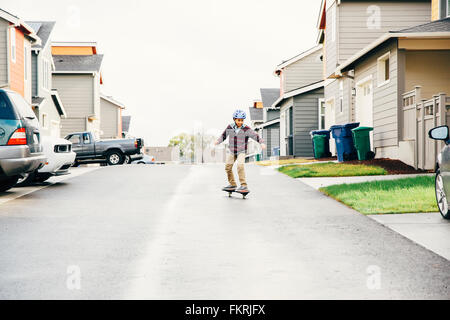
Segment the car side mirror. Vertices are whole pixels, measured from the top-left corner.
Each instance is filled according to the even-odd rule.
[[[431,139],[438,140],[443,140],[447,142],[449,139],[449,127],[445,125],[443,126],[436,127],[430,130],[429,130],[428,134]]]

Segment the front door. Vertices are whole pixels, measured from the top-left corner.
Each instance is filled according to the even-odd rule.
[[[325,106],[325,118],[324,122],[325,126],[324,129],[328,130],[331,126],[336,124],[335,117],[335,99],[331,99],[326,101]],[[330,137],[330,151],[332,155],[336,155],[336,149],[334,140]]]
[[[81,134],[74,134],[67,137],[65,138],[68,140],[72,142],[72,151],[76,153],[78,157],[82,155],[82,151]]]
[[[356,122],[359,122],[361,126],[373,127],[373,91],[372,80],[369,80],[358,83],[356,89],[357,90],[356,95],[355,118]],[[373,132],[370,133],[371,142],[371,146],[373,146]]]
[[[91,135],[87,133],[83,133],[83,153],[82,151],[83,156],[90,157],[95,154],[95,148],[94,143],[91,138]]]

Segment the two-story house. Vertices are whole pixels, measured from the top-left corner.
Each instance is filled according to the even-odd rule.
[[[33,44],[39,45],[41,41],[32,28],[18,17],[6,11],[0,9],[0,87],[13,90],[22,95],[30,105],[32,101],[31,52],[31,48]]]
[[[65,119],[61,119],[61,134],[63,137],[72,132],[91,131],[98,137],[100,137],[101,131],[100,124],[101,104],[100,100],[101,70],[103,55],[97,54],[96,43],[74,42],[53,42],[52,47],[53,60],[55,67],[52,76],[53,88],[57,90],[64,106],[67,116]]]
[[[57,90],[52,89],[52,72],[54,68],[53,58],[51,52],[51,36],[56,22],[50,21],[27,21],[27,24],[31,26],[41,40],[41,44],[32,44],[31,63],[32,95],[32,106],[41,126],[40,131],[42,135],[60,137],[60,133],[61,119],[66,117],[65,111]]]
[[[260,91],[263,108],[263,123],[256,127],[256,128],[266,143],[267,149],[262,151],[262,158],[267,159],[274,155],[273,152],[274,148],[279,148],[280,144],[280,112],[278,108],[272,107],[273,103],[279,98],[280,94],[280,90],[277,88],[261,88]]]
[[[322,73],[322,45],[318,45],[278,65],[274,74],[280,78],[280,97],[272,104],[272,108],[280,110],[280,156],[287,156],[308,157],[313,155],[311,138],[309,134],[311,130],[323,129],[324,123],[320,120],[324,120],[323,98],[324,88],[324,83]]]
[[[317,42],[323,44],[323,68],[325,83],[324,99],[325,105],[325,128],[335,124],[341,124],[357,121],[355,106],[355,96],[354,92],[355,82],[353,70],[343,73],[336,72],[340,65],[385,33],[391,31],[396,31],[429,22],[431,18],[431,0],[402,1],[396,0],[391,1],[323,0],[321,6],[317,24],[318,32]],[[372,140],[376,148],[383,148],[395,145],[398,140],[394,137],[381,136],[375,127]],[[373,114],[374,126],[389,126],[389,113],[380,110]],[[378,151],[376,157],[390,156],[387,148],[384,152]],[[369,84],[363,89],[367,92],[373,89]],[[362,122],[370,125],[370,122]]]
[[[263,124],[263,104],[261,100],[255,100],[252,105],[249,109],[249,117],[251,128],[253,128],[256,133],[260,133],[259,125]],[[259,148],[256,142],[250,139],[248,143],[248,158],[250,162],[256,160],[256,155],[260,153]]]
[[[100,94],[100,114],[101,120],[100,125],[101,133],[100,137],[108,139],[109,138],[113,139],[122,137],[123,128],[122,127],[122,110],[126,109],[122,103],[117,101],[111,96]]]
[[[396,31],[385,33],[341,64],[336,70],[336,74],[346,74],[352,71],[355,82],[354,94],[355,98],[355,109],[354,120],[374,128],[372,140],[374,144],[377,157],[386,157],[398,159],[414,167],[424,169],[434,169],[439,143],[428,138],[427,133],[432,127],[449,123],[447,110],[450,106],[450,17],[441,19]],[[440,17],[439,13],[432,16]]]

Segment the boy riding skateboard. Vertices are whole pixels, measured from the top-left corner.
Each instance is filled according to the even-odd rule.
[[[244,165],[248,144],[248,139],[251,138],[261,144],[262,149],[266,148],[263,139],[254,131],[248,126],[244,124],[244,120],[246,117],[246,113],[242,110],[236,110],[233,114],[233,123],[227,126],[227,127],[219,138],[215,143],[215,145],[222,143],[229,136],[229,148],[230,152],[227,156],[225,168],[229,184],[221,190],[226,191],[234,191],[245,194],[249,193],[248,187],[246,182]],[[237,186],[232,169],[233,165],[237,160],[237,166],[239,179],[241,186],[236,190]]]

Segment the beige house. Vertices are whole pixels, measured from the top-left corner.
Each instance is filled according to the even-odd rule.
[[[434,169],[438,145],[435,141],[427,138],[428,130],[438,125],[447,123],[447,110],[450,106],[450,39],[450,17],[397,31],[386,33],[342,63],[335,70],[335,74],[342,76],[352,74],[355,83],[353,93],[355,102],[354,111],[349,116],[351,120],[374,128],[372,140],[376,153],[376,157],[385,157],[399,159],[412,166],[424,169]]]
[[[342,74],[336,72],[340,66],[358,52],[372,43],[387,32],[400,30],[431,21],[431,0],[403,1],[378,1],[322,0],[317,26],[318,30],[317,44],[323,44],[323,76],[325,80],[324,92],[325,120],[325,129],[335,124],[342,124],[353,122],[355,118],[355,98],[353,91],[355,84],[354,74],[350,71]],[[376,121],[385,121],[383,114],[374,114]],[[377,146],[386,146],[394,140],[380,141]],[[382,156],[379,152],[376,156]]]
[[[154,157],[156,162],[176,162],[180,161],[180,150],[178,146],[173,147],[169,147],[165,146],[167,147],[145,147],[144,149],[144,153],[150,156]]]
[[[100,128],[101,133],[100,136],[102,138],[110,139],[121,138],[122,136],[122,110],[126,108],[124,105],[116,100],[112,97],[101,94],[100,99],[100,119],[101,117]]]

